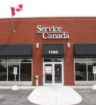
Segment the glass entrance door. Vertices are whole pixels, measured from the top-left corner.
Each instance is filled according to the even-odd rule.
[[[53,82],[58,83],[62,83],[62,64],[54,64],[54,74],[55,78],[54,76],[55,81]]]
[[[61,62],[54,62],[48,63],[50,62],[44,62],[43,67],[43,83],[44,85],[53,84],[64,84],[64,79],[63,81],[64,77],[63,68],[63,63]]]
[[[52,64],[45,64],[44,71],[45,83],[52,83],[52,68],[53,70]]]

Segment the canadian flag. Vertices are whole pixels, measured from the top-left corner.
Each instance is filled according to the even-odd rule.
[[[11,10],[12,16],[15,16],[17,12],[19,12],[23,10],[23,6],[24,5],[20,4],[16,7],[11,7]]]

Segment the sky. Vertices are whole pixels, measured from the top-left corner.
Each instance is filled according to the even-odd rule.
[[[96,0],[0,0],[0,18],[12,18],[11,12],[10,6],[11,7],[18,7],[18,4],[23,4],[23,11],[16,13],[16,14],[13,18],[24,18],[45,17],[90,17],[88,16],[92,17],[96,17]]]

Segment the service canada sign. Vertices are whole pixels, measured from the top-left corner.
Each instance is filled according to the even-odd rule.
[[[69,39],[69,32],[64,32],[62,31],[62,27],[53,27],[55,26],[49,27],[42,27],[41,25],[37,25],[37,32],[38,34],[42,34],[42,38],[45,39]]]

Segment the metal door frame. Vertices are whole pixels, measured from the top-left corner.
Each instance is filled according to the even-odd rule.
[[[62,62],[43,62],[43,85],[64,85],[64,63]],[[44,73],[45,69],[44,71],[45,67],[45,64],[52,64],[52,70],[53,68],[52,73],[52,83],[45,83],[45,71]],[[62,66],[62,83],[55,83],[55,69],[54,71],[55,67],[54,65],[56,64],[61,64]]]

